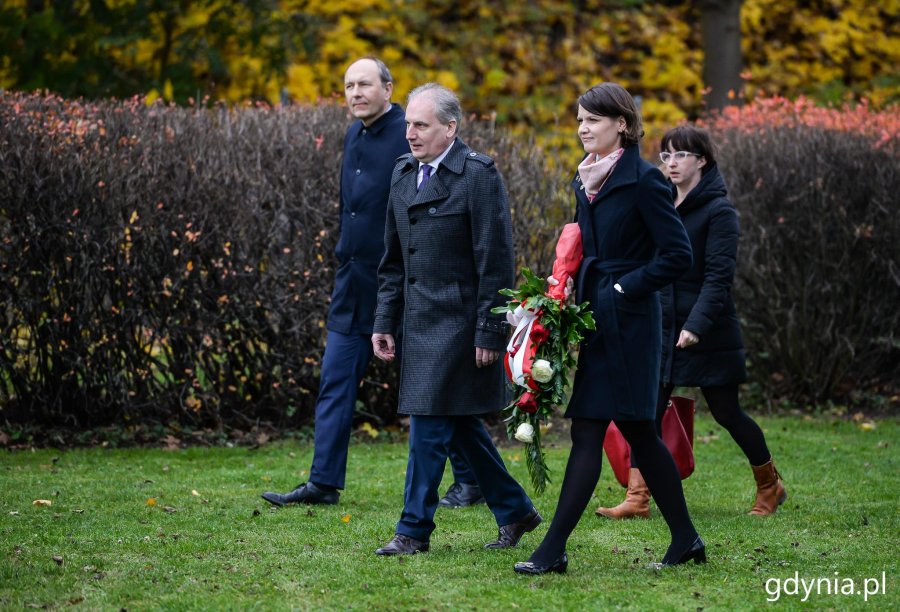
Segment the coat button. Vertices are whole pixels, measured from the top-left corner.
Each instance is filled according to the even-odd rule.
[[[414,285],[416,283],[416,279],[414,278],[409,278],[408,282],[410,285]]]
[[[351,212],[350,214],[351,218],[355,218],[356,216],[356,212]]]
[[[356,175],[360,175],[361,174],[361,170],[360,169],[356,169]]]
[[[416,248],[410,247],[409,249],[409,253],[411,254],[415,254],[417,250]]]
[[[428,211],[430,215],[434,215],[437,211],[435,207],[431,207]]]
[[[364,128],[362,131],[363,136],[364,135],[367,134],[367,129]]]
[[[477,153],[473,151],[468,154],[472,157],[476,157],[477,155]]]

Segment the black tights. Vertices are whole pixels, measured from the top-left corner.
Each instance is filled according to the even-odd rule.
[[[575,418],[572,422],[571,432],[572,446],[556,511],[545,538],[529,559],[537,565],[548,565],[561,556],[565,549],[566,543],[588,504],[599,479],[602,462],[602,444],[610,421]],[[697,533],[690,519],[677,469],[671,455],[655,431],[654,421],[624,421],[616,423],[643,467],[642,473],[659,509],[670,529],[672,541],[664,559],[678,559],[695,541]]]
[[[700,387],[712,415],[718,424],[725,428],[741,449],[752,466],[760,466],[772,459],[763,432],[754,420],[741,409],[738,397],[738,385],[733,385]],[[661,435],[662,422],[674,385],[660,385],[656,415],[656,431]],[[632,467],[636,467],[640,464],[632,453]]]

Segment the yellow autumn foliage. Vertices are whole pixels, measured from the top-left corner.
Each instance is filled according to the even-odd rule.
[[[181,102],[201,94],[233,103],[256,98],[276,104],[285,98],[304,103],[341,95],[343,70],[350,61],[369,54],[384,58],[395,76],[395,98],[400,101],[414,86],[433,79],[458,91],[467,111],[527,130],[572,130],[573,101],[590,85],[605,80],[619,81],[642,100],[649,133],[680,119],[697,117],[704,109],[703,56],[699,2],[663,3],[647,0],[522,1],[442,0],[284,0],[262,3],[237,3],[224,0],[183,0],[178,3],[150,3],[145,0],[109,0],[107,17],[93,15],[89,0],[74,0],[83,20],[66,26],[54,44],[40,43],[47,73],[60,80],[77,70],[89,77],[55,85],[26,64],[29,53],[0,52],[0,86],[14,88],[36,83],[73,95],[131,95],[138,92]],[[760,94],[806,95],[832,103],[865,96],[875,108],[900,100],[900,0],[744,0],[740,14],[745,87],[735,101]],[[52,18],[52,13],[29,13],[29,2],[5,2],[1,33]],[[95,57],[78,51],[92,45],[99,49]],[[51,66],[65,66],[67,71],[50,71]]]

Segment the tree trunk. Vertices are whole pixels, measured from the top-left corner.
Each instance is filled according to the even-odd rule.
[[[741,104],[740,98],[742,83],[740,75],[742,68],[740,17],[742,0],[698,0],[701,16],[701,32],[704,57],[703,79],[707,89],[706,105],[708,110],[719,110],[729,105]]]

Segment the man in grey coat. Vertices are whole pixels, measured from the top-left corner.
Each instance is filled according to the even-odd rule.
[[[394,159],[410,150],[405,137],[405,111],[397,104],[392,104],[393,78],[387,66],[375,57],[364,57],[350,64],[344,75],[346,100],[351,113],[357,120],[349,127],[345,136],[341,170],[339,219],[340,231],[335,253],[339,263],[327,319],[328,336],[322,363],[319,390],[315,411],[315,441],[309,479],[288,493],[264,492],[262,498],[276,506],[295,504],[336,504],[345,485],[350,438],[359,386],[372,355],[371,337],[377,291],[377,268],[384,253],[383,232]],[[467,506],[483,501],[473,475],[457,452],[453,451],[450,456],[455,481],[440,504],[451,507]]]
[[[394,338],[402,324],[402,353],[399,412],[410,416],[410,436],[403,511],[393,539],[375,553],[381,555],[411,554],[428,550],[439,489],[450,446],[456,448],[470,466],[499,527],[499,536],[487,548],[515,547],[524,534],[536,528],[542,520],[523,488],[511,477],[478,415],[494,412],[505,404],[504,377],[499,359],[507,340],[504,318],[490,311],[505,301],[497,291],[514,283],[514,266],[510,216],[505,188],[492,159],[471,149],[456,136],[462,113],[458,98],[451,90],[431,82],[411,91],[406,112],[406,137],[412,153],[400,157],[393,171],[385,229],[385,254],[379,267],[379,287],[372,342],[375,356],[390,362],[395,357]]]

